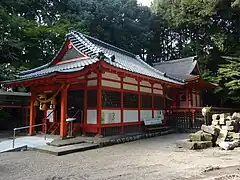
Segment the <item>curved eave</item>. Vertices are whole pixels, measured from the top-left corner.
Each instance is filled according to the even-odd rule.
[[[199,77],[198,78],[192,79],[187,81],[186,84],[187,85],[191,86],[194,85],[194,87],[201,88],[209,89],[213,89],[217,87],[218,85],[208,82],[204,80]]]

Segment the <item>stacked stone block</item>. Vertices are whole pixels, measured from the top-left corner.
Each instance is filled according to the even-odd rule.
[[[240,113],[234,113],[231,117],[230,113],[224,113],[220,114],[213,114],[212,117],[212,123],[210,126],[204,125],[201,126],[201,131],[194,133],[189,134],[189,139],[184,142],[186,143],[179,143],[177,144],[182,144],[189,149],[201,149],[214,146],[219,146],[223,149],[233,149],[240,146],[240,135],[239,130],[240,130],[239,126],[240,118]]]

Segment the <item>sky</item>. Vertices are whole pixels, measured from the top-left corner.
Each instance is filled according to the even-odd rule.
[[[138,0],[139,3],[143,3],[141,4],[145,6],[150,6],[152,0]]]

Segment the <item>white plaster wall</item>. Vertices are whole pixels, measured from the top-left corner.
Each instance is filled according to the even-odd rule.
[[[180,101],[180,107],[186,107],[186,101]]]
[[[141,80],[140,85],[151,87],[151,84],[147,81],[142,81]]]
[[[158,84],[156,83],[152,86],[155,88],[163,89],[161,88],[163,88],[161,84]]]
[[[196,94],[192,94],[192,101],[193,99],[192,103],[193,101],[193,106],[196,107]]]
[[[163,90],[153,89],[153,92],[154,94],[163,95]]]
[[[97,86],[97,80],[88,80],[87,85],[90,86]]]
[[[138,83],[136,80],[136,79],[130,77],[126,77],[122,79],[124,80],[122,81],[131,83],[135,84],[139,84]]]
[[[145,118],[152,118],[152,110],[140,110],[140,118],[142,122]]]
[[[137,91],[138,89],[138,87],[134,85],[127,84],[123,84],[123,89]]]
[[[138,122],[138,110],[124,110],[123,114],[124,118],[123,116],[123,122]]]
[[[121,111],[119,110],[102,110],[102,124],[116,123],[120,123],[121,121]]]
[[[97,124],[97,110],[87,110],[87,124]]]
[[[201,105],[200,99],[200,95],[198,93],[197,96],[197,106],[200,107]]]
[[[119,82],[115,82],[106,80],[102,80],[102,86],[109,87],[117,88],[121,88],[121,84]]]
[[[80,76],[80,77],[77,78],[81,80],[85,78],[84,76]]]
[[[154,110],[154,118],[159,118],[163,116],[164,115],[163,110]]]
[[[118,75],[113,73],[106,72],[102,74],[102,77],[105,78],[114,80],[118,81],[122,80],[121,79]]]
[[[141,87],[140,86],[140,91],[143,92],[151,93],[152,92],[151,88]]]
[[[96,78],[97,76],[97,74],[92,72],[92,73],[88,75],[88,78]]]

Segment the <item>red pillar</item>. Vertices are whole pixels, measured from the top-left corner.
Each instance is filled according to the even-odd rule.
[[[151,86],[152,91],[150,92],[152,92],[151,96],[152,100],[152,118],[154,118],[154,98],[153,85],[154,83],[152,81]]]
[[[29,131],[29,135],[34,135],[34,127],[31,126],[35,125],[35,114],[36,110],[34,104],[35,99],[36,101],[36,93],[34,92],[31,93],[30,104],[30,120],[29,127],[30,125]]]
[[[83,128],[83,132],[84,136],[86,133],[85,129],[87,124],[87,111],[88,101],[87,103],[88,99],[88,93],[87,84],[86,82],[86,86],[84,90],[84,113],[83,117],[84,116]]]
[[[60,136],[62,137],[66,137],[67,135],[67,125],[66,121],[67,115],[67,93],[69,85],[66,85],[61,91],[61,112],[60,127]]]
[[[140,89],[140,81],[142,80],[138,79],[138,122],[139,130],[141,130],[141,112],[140,114],[141,107],[141,105],[140,102],[141,104],[140,100],[141,102]]]
[[[101,127],[102,111],[102,87],[101,83],[102,77],[102,73],[100,72],[98,72],[97,83],[97,124],[98,130],[97,135],[101,135]]]
[[[121,77],[121,132],[123,135],[124,131],[124,121],[123,123],[124,118],[123,120],[124,113],[123,100],[124,100],[123,97],[124,97],[123,94],[124,93],[123,90],[123,77]]]
[[[186,100],[186,107],[189,108],[189,89],[187,87],[185,92]]]
[[[163,96],[164,94],[163,103],[163,109],[164,117],[163,124],[165,127],[166,123],[166,116],[165,118],[166,114],[166,98],[165,87],[167,86],[163,85]]]

